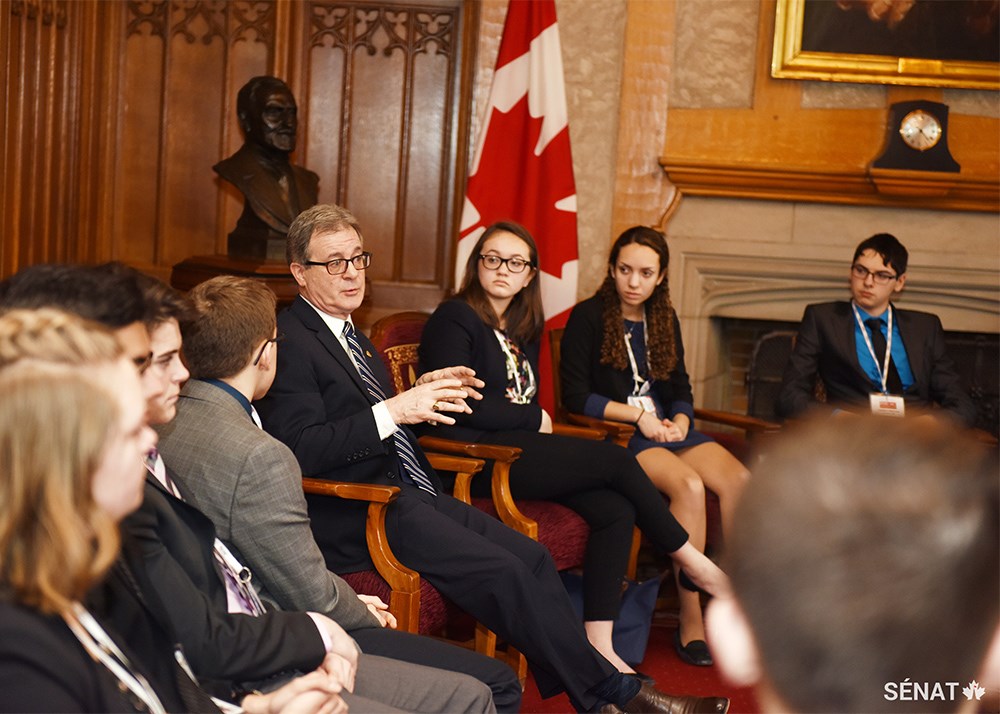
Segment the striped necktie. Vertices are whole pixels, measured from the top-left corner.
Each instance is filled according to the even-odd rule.
[[[420,465],[413,446],[401,428],[391,434],[406,478],[419,488],[435,496],[437,494],[430,479]],[[349,322],[345,322],[344,335],[356,366],[373,404],[385,401],[386,395],[369,364],[359,342],[353,325]]]

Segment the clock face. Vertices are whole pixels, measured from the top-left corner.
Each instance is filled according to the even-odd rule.
[[[918,109],[907,114],[900,123],[899,133],[907,146],[919,151],[925,151],[931,149],[940,141],[942,134],[942,127],[940,121],[933,115]]]

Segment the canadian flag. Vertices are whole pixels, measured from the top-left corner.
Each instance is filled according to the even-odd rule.
[[[540,284],[547,329],[563,326],[576,299],[578,265],[576,203],[560,44],[554,0],[510,0],[487,110],[468,182],[461,223],[456,266],[456,282],[460,284],[469,253],[486,227],[499,220],[512,220],[525,226],[537,242],[540,261]],[[543,334],[539,402],[551,412],[553,404],[547,337]]]

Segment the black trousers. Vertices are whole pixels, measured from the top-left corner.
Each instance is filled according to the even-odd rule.
[[[551,500],[571,508],[585,519],[591,530],[585,553],[584,568],[584,619],[589,620],[616,620],[620,605],[621,582],[627,567],[634,524],[656,546],[667,552],[675,552],[688,540],[687,533],[670,512],[667,504],[635,459],[626,449],[613,443],[522,430],[491,432],[479,440],[484,443],[521,447],[523,453],[511,468],[511,490],[516,499]],[[488,479],[478,478],[473,489],[476,496],[489,487]]]
[[[405,484],[397,500],[390,506],[386,520],[389,543],[402,563],[420,572],[440,592],[522,652],[528,660],[542,696],[550,697],[564,690],[578,710],[589,710],[600,702],[586,691],[618,672],[589,643],[580,620],[574,611],[546,548],[507,527],[494,518],[447,495],[433,496]]]
[[[350,635],[356,640],[365,653],[469,675],[488,685],[493,693],[493,699],[497,712],[519,712],[522,693],[520,684],[514,671],[502,661],[433,638],[390,629],[373,627],[350,631]]]

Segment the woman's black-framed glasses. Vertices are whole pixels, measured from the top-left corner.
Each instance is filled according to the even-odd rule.
[[[285,336],[281,333],[279,333],[274,337],[267,340],[262,346],[252,364],[252,365],[256,367],[262,357],[264,352],[268,345],[272,343],[276,344],[283,340]]]
[[[356,270],[360,271],[365,269],[370,266],[372,255],[370,252],[362,252],[361,254],[345,259],[339,258],[324,262],[316,261],[305,261],[304,264],[308,266],[324,266],[330,275],[338,275],[346,272],[348,263],[350,263]]]
[[[494,271],[499,269],[501,264],[505,264],[508,270],[512,273],[521,273],[528,267],[533,267],[533,263],[518,257],[504,258],[496,255],[486,254],[480,254],[479,259],[483,264],[486,269]]]

